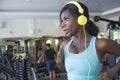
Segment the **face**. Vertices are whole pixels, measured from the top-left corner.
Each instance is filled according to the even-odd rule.
[[[50,49],[50,47],[46,45],[46,49]]]
[[[61,18],[60,25],[62,29],[66,36],[71,37],[71,36],[75,36],[79,30],[79,26],[77,22],[77,18],[76,18],[70,14],[69,10],[64,10],[66,11],[63,11],[60,18]]]

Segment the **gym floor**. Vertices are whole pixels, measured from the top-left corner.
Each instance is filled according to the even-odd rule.
[[[56,80],[67,80],[67,77],[65,73],[59,75],[57,75]],[[45,78],[39,80],[49,80],[49,77]]]
[[[64,72],[63,74],[57,75],[56,80],[67,80],[66,74]],[[49,77],[48,76],[43,78],[37,79],[40,80],[49,80]],[[3,75],[1,72],[0,77],[4,79],[4,73]],[[10,78],[7,80],[16,80],[16,79],[8,77]],[[1,79],[0,78],[0,80],[1,80]]]

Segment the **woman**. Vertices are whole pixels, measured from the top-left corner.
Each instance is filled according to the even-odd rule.
[[[88,9],[85,5],[79,2],[75,1],[72,1],[70,2],[64,6],[60,13],[60,24],[62,29],[67,37],[71,38],[72,39],[63,41],[57,55],[57,61],[56,61],[59,68],[61,67],[61,63],[62,63],[64,59],[65,69],[67,73],[68,80],[112,80],[114,74],[120,70],[120,63],[116,65],[110,70],[106,72],[101,74],[101,71],[102,61],[106,53],[111,53],[116,55],[120,55],[120,45],[119,45],[115,42],[111,40],[105,39],[100,39],[96,37],[95,37],[98,33],[98,28],[89,20],[89,16]],[[81,18],[82,16],[82,19],[78,19]]]

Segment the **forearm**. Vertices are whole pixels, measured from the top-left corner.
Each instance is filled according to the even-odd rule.
[[[44,54],[43,54],[39,57],[38,61],[42,61],[41,60],[44,56]]]
[[[103,73],[102,72],[99,78],[99,80],[113,80],[114,75],[120,70],[120,63],[117,64],[111,69],[110,70]]]
[[[120,71],[120,62],[116,64],[110,71],[111,74],[114,75],[119,71]]]

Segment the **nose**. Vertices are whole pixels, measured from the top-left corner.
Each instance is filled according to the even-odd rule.
[[[65,27],[65,23],[63,22],[60,23],[61,28]]]

